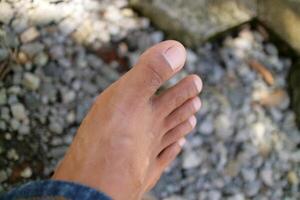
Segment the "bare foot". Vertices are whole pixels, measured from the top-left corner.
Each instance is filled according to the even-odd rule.
[[[202,83],[199,77],[195,75],[190,75],[174,86],[159,96],[154,95],[157,89],[183,67],[186,57],[185,49],[181,44],[175,41],[166,41],[154,46],[141,55],[138,63],[126,74],[97,97],[94,104],[82,123],[75,138],[63,160],[54,174],[53,179],[76,182],[90,186],[103,192],[117,200],[139,200],[142,195],[153,187],[165,169],[179,153],[184,142],[184,136],[190,132],[196,125],[196,119],[193,114],[200,109],[201,103],[197,95],[201,91]]]

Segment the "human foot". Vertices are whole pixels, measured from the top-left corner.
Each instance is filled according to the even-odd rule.
[[[127,73],[97,97],[91,109],[83,121],[67,153],[55,172],[53,179],[77,182],[98,189],[117,200],[138,200],[147,191],[153,187],[164,170],[179,153],[184,142],[184,136],[192,130],[196,124],[195,112],[199,110],[201,105],[200,100],[197,96],[201,90],[202,84],[200,78],[194,74],[185,78],[176,85],[169,89],[159,96],[154,95],[158,88],[182,68],[185,62],[186,54],[184,47],[176,41],[165,41],[151,48],[142,54],[137,64]]]

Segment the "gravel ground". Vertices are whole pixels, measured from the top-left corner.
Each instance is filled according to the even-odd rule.
[[[137,16],[127,5],[127,0],[101,0],[97,1],[87,0],[59,0],[37,1],[21,0],[23,1],[0,1],[0,75],[6,75],[0,84],[0,192],[24,182],[49,177],[71,142],[77,128],[95,97],[99,93],[126,71],[136,62],[139,54],[148,47],[164,39],[164,34],[151,26],[148,19]],[[290,99],[287,93],[286,77],[292,62],[290,58],[279,55],[277,47],[269,41],[267,32],[254,30],[246,26],[236,34],[224,36],[221,41],[210,42],[192,49],[188,49],[188,60],[184,71],[170,81],[165,87],[172,85],[188,73],[198,73],[204,81],[204,90],[201,96],[203,107],[198,116],[198,127],[189,138],[183,152],[163,176],[152,192],[158,199],[169,200],[211,200],[276,199],[295,200],[300,198],[299,180],[300,172],[300,133],[296,127],[294,114],[290,109]]]

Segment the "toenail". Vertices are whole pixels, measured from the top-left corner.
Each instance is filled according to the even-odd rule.
[[[178,142],[178,143],[182,148],[186,142],[186,139],[185,138],[181,138]]]
[[[164,54],[164,56],[167,61],[173,70],[175,70],[181,66],[183,61],[183,56],[182,52],[180,48],[177,47],[179,46],[175,46],[168,48]]]
[[[195,80],[194,83],[196,87],[198,92],[200,92],[202,89],[202,83],[200,79],[199,78]]]
[[[195,98],[193,101],[193,103],[195,110],[199,110],[201,106],[201,102],[199,98]]]
[[[196,119],[195,116],[193,116],[189,118],[189,122],[193,128],[194,126],[195,128],[196,123]]]

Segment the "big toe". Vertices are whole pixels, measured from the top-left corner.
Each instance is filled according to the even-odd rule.
[[[162,84],[169,79],[181,69],[184,65],[186,58],[186,52],[184,47],[181,43],[172,40],[168,40],[160,43],[150,48],[141,55],[136,65],[125,75],[126,85],[135,91],[144,98],[151,98],[153,94],[157,91]]]

